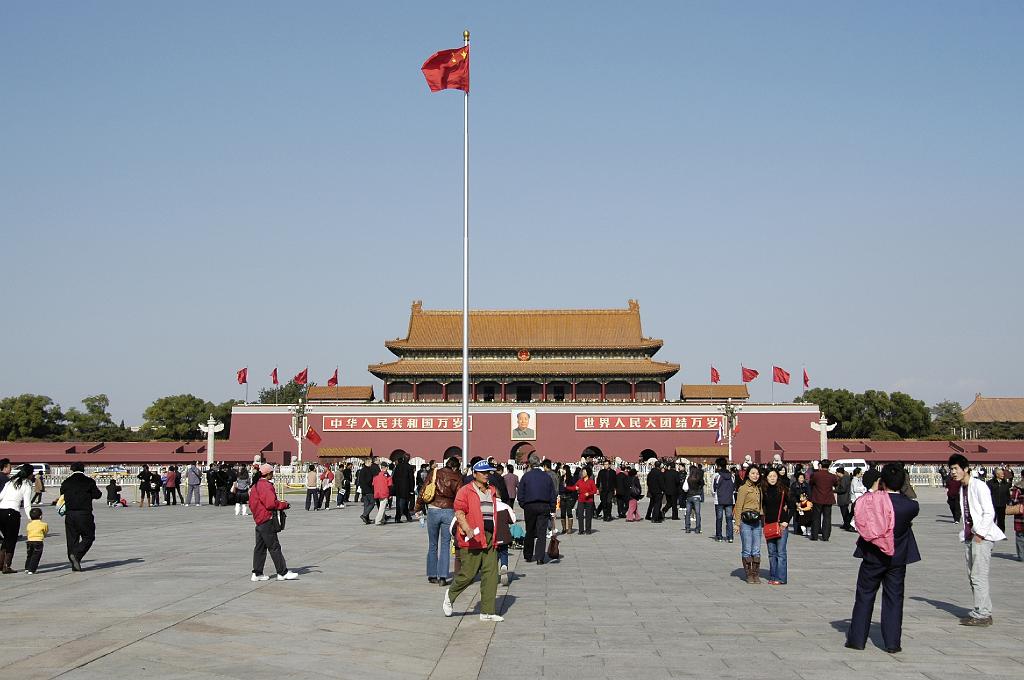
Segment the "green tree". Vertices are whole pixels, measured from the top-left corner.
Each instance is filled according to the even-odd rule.
[[[933,433],[945,437],[959,438],[961,429],[965,424],[962,407],[957,401],[945,400],[931,407]]]
[[[7,440],[30,439],[58,439],[63,432],[64,416],[59,406],[48,397],[43,395],[23,394],[22,395],[0,399],[0,439]]]
[[[164,397],[156,400],[145,410],[142,431],[144,438],[165,440],[195,440],[203,436],[198,429],[199,423],[205,423],[216,408],[211,402],[205,401],[191,394]]]
[[[224,423],[225,427],[223,431],[214,435],[218,439],[228,439],[230,434],[232,407],[235,405],[245,403],[241,400],[229,400],[217,405],[213,409],[212,414],[218,421]]]
[[[924,401],[913,399],[910,395],[897,391],[890,394],[891,415],[886,428],[905,438],[918,438],[928,436],[932,431],[931,414]]]
[[[857,436],[852,429],[854,420],[858,412],[857,395],[845,389],[819,388],[814,388],[807,391],[795,401],[799,403],[812,403],[818,405],[822,412],[830,422],[837,422],[837,427],[830,436],[837,438],[852,438]]]
[[[86,441],[103,441],[116,440],[121,430],[115,425],[108,411],[110,402],[108,397],[104,394],[85,397],[82,401],[85,411],[72,407],[66,413],[67,426],[65,436],[71,440]]]
[[[307,391],[307,387],[315,385],[315,382],[308,385],[298,385],[292,379],[285,384],[275,387],[261,389],[259,395],[259,403],[264,404],[297,404],[300,398],[304,399]]]

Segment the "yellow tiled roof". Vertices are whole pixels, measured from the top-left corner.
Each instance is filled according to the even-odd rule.
[[[963,410],[964,422],[971,423],[1004,422],[1020,423],[1024,421],[1024,398],[1018,397],[984,397],[977,393],[975,401]]]
[[[663,340],[643,337],[638,302],[630,299],[627,309],[565,310],[470,310],[470,347],[476,349],[610,349],[633,348],[658,350]],[[462,312],[458,310],[423,310],[421,301],[413,302],[407,336],[384,343],[390,349],[460,349],[462,344]]]
[[[749,391],[746,384],[735,385],[715,384],[685,384],[681,386],[680,396],[682,400],[686,400],[735,399],[749,399]]]
[[[329,400],[370,401],[374,400],[374,392],[372,386],[338,386],[334,387],[324,386],[310,386],[307,391],[306,396],[307,401]]]

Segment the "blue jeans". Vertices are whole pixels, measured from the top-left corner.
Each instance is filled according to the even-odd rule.
[[[769,579],[787,583],[788,569],[787,543],[789,534],[788,530],[783,530],[780,538],[776,539],[768,539],[766,542],[769,561]]]
[[[723,516],[726,520],[727,528],[727,539],[731,541],[734,537],[733,503],[728,505],[715,505],[716,519],[716,539],[722,539],[722,528]]]
[[[428,506],[427,517],[428,550],[426,560],[427,577],[449,578],[450,550],[451,534],[449,528],[454,517],[454,509],[450,508],[445,509]]]
[[[508,567],[509,557],[508,545],[506,544],[498,547],[498,554],[499,566],[503,566]]]
[[[701,505],[702,501],[700,495],[687,498],[685,505],[684,518],[684,527],[685,531],[690,531],[690,526],[691,522],[690,515],[691,509],[695,517],[695,530],[701,533]]]
[[[740,521],[741,553],[741,557],[760,557],[760,548],[763,523],[759,522],[753,525]]]

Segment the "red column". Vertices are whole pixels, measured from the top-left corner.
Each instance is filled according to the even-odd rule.
[[[477,384],[472,382],[471,387],[471,401],[477,401]]]
[[[635,381],[630,383],[631,393],[631,400],[636,403],[637,393],[637,386]]]
[[[507,384],[503,382],[501,384],[501,391],[500,393],[501,397],[501,401],[504,402],[506,401],[506,390]]]
[[[600,392],[600,401],[602,402],[606,401],[606,389],[607,383],[603,382],[601,383]]]
[[[542,384],[541,401],[546,403],[547,399],[547,384],[546,382]]]
[[[385,381],[384,387],[384,391],[383,400],[385,403],[389,402],[390,394],[389,387],[389,383]]]
[[[442,383],[442,401],[447,402],[448,398],[448,383]]]
[[[418,401],[418,383],[414,382],[412,385],[412,399],[414,402]]]
[[[577,387],[577,383],[575,381],[571,383],[571,401],[575,402],[577,398],[577,395],[576,391]]]
[[[663,403],[665,400],[665,382],[661,382],[660,385],[660,399]]]

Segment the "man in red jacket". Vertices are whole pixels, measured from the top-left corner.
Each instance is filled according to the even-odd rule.
[[[259,471],[261,476],[249,491],[249,507],[256,525],[255,532],[255,546],[253,556],[253,566],[251,580],[256,582],[269,580],[269,576],[264,575],[263,571],[268,550],[276,569],[278,581],[298,579],[297,573],[288,570],[277,535],[280,530],[280,524],[274,512],[289,509],[290,505],[287,501],[279,501],[272,483],[273,467],[268,464],[262,464]]]
[[[504,618],[496,614],[495,605],[498,581],[498,562],[495,531],[495,514],[498,495],[496,488],[489,484],[489,476],[495,469],[488,461],[482,460],[473,465],[473,481],[461,487],[457,493],[454,502],[457,545],[460,551],[461,568],[451,587],[446,590],[442,604],[444,616],[451,616],[453,612],[452,602],[472,583],[477,573],[480,573],[480,621],[501,622]]]
[[[839,482],[839,477],[829,471],[829,461],[822,460],[819,468],[811,476],[809,482],[811,492],[810,499],[813,504],[812,512],[811,541],[818,541],[828,541],[831,533],[831,511],[836,502],[835,489]]]

